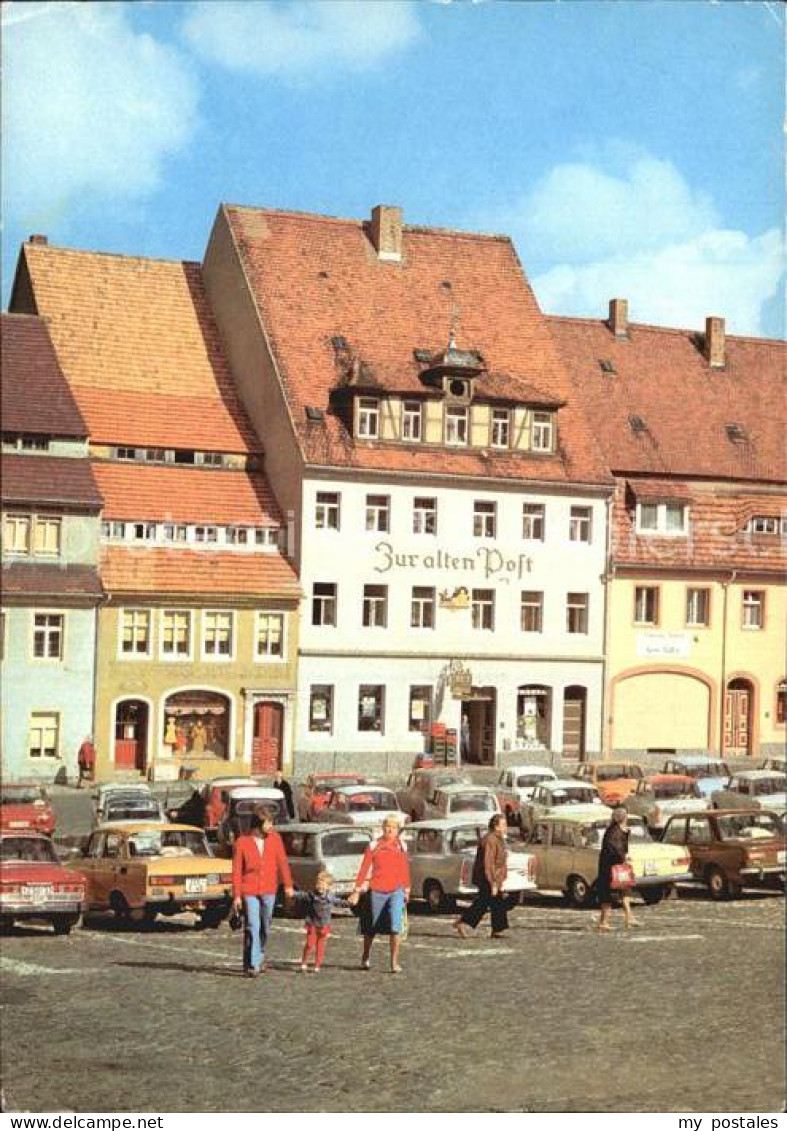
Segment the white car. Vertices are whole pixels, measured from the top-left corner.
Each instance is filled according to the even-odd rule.
[[[501,810],[505,814],[509,824],[519,824],[521,802],[530,800],[536,786],[545,781],[557,781],[557,774],[549,767],[533,764],[521,764],[510,766],[501,772],[495,790]]]
[[[392,790],[385,787],[370,784],[338,787],[331,792],[325,806],[315,813],[314,821],[379,828],[387,817],[395,817],[403,825],[409,819],[407,814],[400,810],[395,794]]]
[[[740,808],[764,808],[783,815],[787,809],[787,775],[775,771],[763,769],[755,769],[734,773],[725,789],[713,791],[712,798],[713,807],[717,809]]]
[[[459,818],[469,819],[474,818],[488,822],[490,818],[501,811],[500,805],[493,789],[482,785],[462,784],[457,783],[443,786],[436,789],[432,797],[426,801],[423,820]]]
[[[585,814],[589,817],[610,817],[612,810],[602,802],[598,790],[595,786],[572,779],[558,779],[546,782],[535,787],[532,798],[522,803],[520,809],[521,828],[526,832],[533,828],[536,821],[543,817],[561,815],[569,809],[580,814]]]
[[[100,827],[137,822],[142,822],[146,824],[168,823],[168,818],[164,812],[163,807],[152,795],[148,797],[141,793],[115,793],[105,800],[103,815],[99,822]]]
[[[152,791],[147,783],[141,782],[114,782],[101,785],[94,791],[96,824],[100,824],[103,820],[103,816],[109,802],[121,796],[130,798],[134,797],[138,800],[144,800],[154,803],[155,799]]]
[[[237,837],[250,831],[252,816],[265,812],[276,826],[289,824],[290,819],[284,795],[280,789],[255,785],[246,785],[230,789],[226,809],[218,824],[217,839],[220,848],[225,852],[229,850]]]

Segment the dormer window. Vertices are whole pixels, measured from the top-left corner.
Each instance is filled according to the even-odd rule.
[[[774,515],[753,515],[749,519],[745,527],[745,532],[752,534],[779,535],[780,531],[782,535],[787,534],[787,518],[780,519]]]
[[[688,508],[686,504],[674,502],[669,503],[643,502],[637,504],[636,517],[637,533],[665,536],[683,536],[687,534],[688,520]]]
[[[379,418],[380,414],[379,401],[374,398],[362,398],[358,400],[357,434],[359,438],[377,438],[379,434]]]
[[[554,413],[540,411],[533,414],[532,438],[531,447],[533,451],[552,452],[554,448]]]
[[[493,448],[506,449],[510,446],[510,412],[506,409],[497,409],[492,411],[491,444]]]
[[[402,436],[403,440],[412,441],[420,441],[422,438],[422,404],[418,401],[410,401],[404,400],[402,407]]]
[[[448,375],[444,377],[444,391],[449,398],[467,401],[471,398],[472,392],[472,382],[466,378]]]
[[[447,405],[445,409],[445,443],[454,446],[466,446],[468,442],[468,409],[462,406],[454,405]]]

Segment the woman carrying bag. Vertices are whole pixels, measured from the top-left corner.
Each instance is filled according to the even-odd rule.
[[[403,971],[399,963],[399,947],[406,919],[406,906],[410,892],[410,873],[406,849],[400,837],[400,825],[398,819],[389,816],[383,823],[381,837],[370,844],[365,853],[356,879],[354,891],[347,900],[350,905],[355,907],[368,886],[369,909],[361,910],[359,926],[364,938],[361,966],[363,970],[370,970],[370,954],[375,935],[387,931],[388,925],[384,920],[389,919],[391,973],[398,974]]]
[[[610,823],[603,837],[599,860],[599,869],[596,885],[596,891],[601,907],[601,914],[597,924],[598,931],[603,932],[612,930],[609,921],[612,905],[612,892],[618,890],[621,894],[626,930],[638,924],[631,914],[630,895],[635,879],[628,852],[629,837],[628,814],[624,807],[618,806],[612,812]]]

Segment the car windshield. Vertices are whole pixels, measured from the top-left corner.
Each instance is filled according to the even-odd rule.
[[[1,837],[0,842],[0,860],[5,862],[14,861],[41,863],[58,863],[58,859],[53,846],[48,840],[26,837]]]
[[[592,804],[596,799],[596,794],[593,789],[579,785],[575,787],[566,787],[555,791],[550,794],[550,805],[557,806],[575,804]]]
[[[139,806],[122,804],[118,805],[113,804],[108,806],[105,811],[105,821],[127,821],[132,820],[155,821],[161,819],[161,813],[157,806]]]
[[[650,789],[658,800],[666,800],[690,797],[697,797],[697,792],[696,787],[687,782],[665,782],[651,785]]]
[[[0,805],[8,805],[31,804],[37,801],[41,801],[46,799],[46,795],[43,789],[35,786],[30,787],[12,788],[4,788],[0,794]]]
[[[322,836],[322,853],[325,858],[346,856],[361,857],[371,842],[371,835],[360,830],[341,830]]]
[[[596,770],[596,780],[601,781],[612,781],[624,778],[632,778],[639,776],[635,771],[639,768],[628,765],[618,764],[603,766],[598,766]]]
[[[718,827],[722,839],[734,839],[738,838],[755,839],[785,836],[784,823],[776,815],[767,813],[745,813],[718,817]]]
[[[345,795],[347,803],[346,808],[352,812],[381,811],[392,811],[398,808],[395,796],[391,791],[381,791],[367,792],[360,794]]]
[[[523,774],[518,776],[516,782],[517,787],[522,788],[532,787],[538,784],[542,781],[549,780],[551,774],[545,774],[534,773],[530,774]]]
[[[192,856],[211,856],[212,852],[203,834],[196,831],[178,830],[147,830],[132,834],[128,839],[129,854],[141,857],[165,856],[169,857]]]
[[[452,813],[467,812],[495,812],[497,807],[493,795],[478,793],[462,793],[455,796],[449,797],[448,811]]]
[[[724,777],[728,776],[728,771],[726,766],[722,763],[713,763],[709,762],[705,763],[688,765],[680,767],[680,772],[685,775],[694,778],[717,777]]]
[[[787,780],[783,777],[774,777],[772,778],[762,779],[754,781],[754,792],[757,796],[784,793],[787,786]]]

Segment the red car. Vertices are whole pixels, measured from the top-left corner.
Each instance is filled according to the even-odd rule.
[[[81,873],[68,869],[59,861],[51,841],[45,836],[31,832],[15,832],[3,831],[0,835],[0,931],[7,934],[16,922],[32,920],[50,921],[57,935],[67,935],[78,920],[84,908],[86,891],[86,879]]]
[[[0,791],[0,831],[20,831],[24,830],[38,832],[51,836],[55,827],[55,816],[45,790],[41,785],[28,783],[4,783]]]
[[[302,786],[297,804],[298,812],[298,819],[302,821],[313,821],[316,816],[327,804],[330,793],[337,787],[344,785],[365,785],[368,781],[367,777],[346,773],[325,773],[323,774],[310,774]]]
[[[230,792],[235,788],[242,786],[260,784],[260,779],[247,775],[227,775],[212,779],[206,783],[202,790],[202,795],[205,805],[205,816],[204,827],[206,831],[215,832],[227,810]]]

